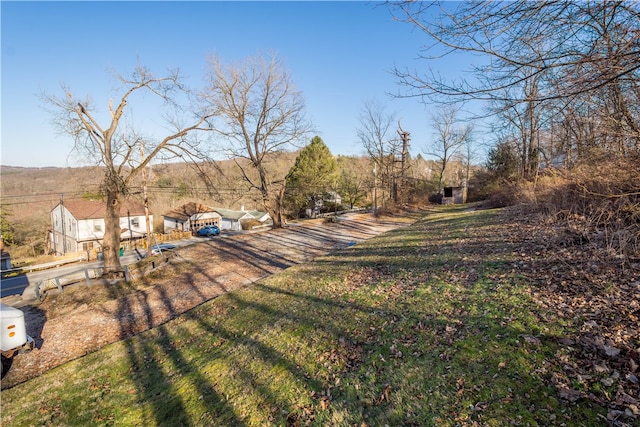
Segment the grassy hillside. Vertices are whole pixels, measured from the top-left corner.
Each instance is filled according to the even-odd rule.
[[[2,425],[42,425],[368,425],[473,426],[533,425],[600,426],[612,420],[633,424],[634,405],[615,402],[616,393],[635,394],[620,367],[640,344],[636,335],[615,344],[618,349],[590,360],[601,367],[589,375],[580,372],[585,322],[595,320],[579,307],[566,316],[572,276],[554,251],[544,251],[530,228],[499,211],[470,211],[447,208],[431,214],[409,228],[397,230],[284,272],[202,305],[175,320],[133,338],[109,346],[2,393]],[[615,281],[593,290],[590,300],[608,298],[627,285]],[[546,295],[545,272],[567,279],[552,295]],[[601,311],[600,333],[606,337],[608,312]],[[609,308],[620,313],[622,305]]]

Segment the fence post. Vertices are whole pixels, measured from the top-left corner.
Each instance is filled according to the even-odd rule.
[[[86,283],[87,286],[90,286],[90,280],[89,269],[84,269],[84,271]]]
[[[63,288],[59,278],[55,278],[55,280],[57,287],[60,292],[63,292]]]
[[[39,300],[37,301],[42,301],[42,299],[40,293],[40,286],[42,285],[43,281],[40,281],[36,283],[35,292],[36,298]]]
[[[130,275],[129,268],[126,264],[124,267],[124,275],[125,281],[130,282]]]

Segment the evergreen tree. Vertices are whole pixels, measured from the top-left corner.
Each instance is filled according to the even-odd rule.
[[[494,148],[489,151],[488,156],[488,160],[486,166],[489,171],[497,178],[509,180],[517,175],[520,165],[518,157],[513,148],[510,144],[503,142],[497,144]]]
[[[316,204],[327,191],[335,189],[337,182],[337,161],[319,136],[315,136],[309,144],[301,150],[293,166],[288,173],[287,178],[285,198],[291,209],[297,212],[305,208],[315,208]]]

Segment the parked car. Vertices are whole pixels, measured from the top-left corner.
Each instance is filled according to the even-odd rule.
[[[34,340],[26,334],[26,328],[24,314],[22,311],[16,308],[0,303],[0,343],[2,368],[0,376],[4,376],[8,370],[15,355],[23,352],[32,350],[34,347]]]
[[[220,234],[220,230],[218,226],[213,225],[211,226],[206,226],[202,228],[197,231],[197,235],[203,237],[216,236]]]
[[[152,245],[151,250],[152,255],[155,255],[160,254],[165,251],[169,251],[175,249],[176,245],[171,244],[167,243],[164,243],[160,244]]]

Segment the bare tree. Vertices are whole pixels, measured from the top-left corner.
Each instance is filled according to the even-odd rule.
[[[466,62],[472,56],[477,62],[468,66],[464,77],[453,79],[433,69],[412,70],[407,68],[395,68],[395,73],[403,90],[398,96],[419,98],[437,102],[454,103],[470,99],[492,101],[506,110],[492,109],[496,112],[506,112],[507,121],[516,111],[524,113],[522,124],[517,128],[528,131],[520,135],[523,175],[529,175],[537,165],[537,153],[533,149],[544,125],[550,129],[557,121],[551,114],[552,110],[563,112],[566,108],[578,114],[588,108],[591,114],[590,119],[599,123],[588,140],[602,146],[606,152],[625,155],[640,150],[640,112],[637,107],[640,94],[640,42],[640,9],[636,1],[548,1],[534,2],[519,0],[507,2],[478,1],[457,3],[401,1],[388,4],[398,20],[407,22],[421,31],[427,41],[420,57],[430,64],[438,64],[437,59],[463,54]]]
[[[112,98],[109,102],[109,116],[100,125],[100,115],[93,107],[89,99],[79,100],[66,87],[64,97],[43,95],[54,117],[54,124],[64,132],[72,136],[75,142],[74,149],[82,158],[102,167],[104,174],[101,186],[101,190],[106,200],[105,231],[103,242],[104,263],[106,272],[114,272],[120,269],[119,248],[121,239],[120,218],[120,210],[122,203],[128,195],[133,181],[153,159],[162,154],[168,158],[195,159],[204,157],[195,131],[208,130],[207,121],[212,115],[205,113],[196,114],[189,124],[182,123],[181,114],[186,113],[175,101],[187,92],[180,82],[178,71],[170,73],[165,77],[156,77],[144,66],[138,66],[129,78],[117,76],[125,89],[115,107]],[[129,102],[135,99],[134,95],[141,92],[151,93],[165,103],[165,119],[168,135],[159,139],[145,138],[137,131],[121,124]],[[140,148],[144,143],[147,155],[140,156]],[[169,107],[172,107],[173,116],[169,115]]]
[[[374,101],[366,101],[362,108],[359,120],[360,125],[357,131],[358,137],[374,165],[375,180],[380,182],[383,201],[391,200],[394,193],[393,189],[396,176],[400,170],[399,165],[402,158],[403,140],[396,136],[393,127],[397,121],[396,115],[385,112],[385,106]],[[374,182],[376,193],[378,183]]]
[[[500,130],[500,136],[504,139],[511,139],[519,141],[516,148],[520,158],[520,176],[524,178],[531,178],[539,167],[540,145],[541,135],[543,131],[543,113],[549,113],[550,103],[546,106],[536,99],[539,93],[540,76],[535,76],[524,80],[518,85],[508,89],[512,92],[517,92],[525,98],[521,101],[515,102],[503,100],[496,100],[491,103],[496,113],[496,125]]]
[[[464,147],[470,138],[472,129],[472,125],[458,126],[457,115],[458,110],[452,106],[448,106],[432,114],[432,124],[434,131],[435,140],[425,149],[424,154],[435,157],[439,163],[438,180],[438,193],[442,193],[444,185],[444,178],[446,169],[450,161],[459,154],[462,147]]]
[[[236,163],[250,187],[259,190],[265,208],[272,218],[274,228],[279,228],[283,225],[282,208],[285,184],[285,176],[274,173],[270,168],[269,163],[273,155],[291,148],[302,142],[310,128],[304,113],[305,106],[301,92],[296,89],[289,73],[285,70],[282,62],[273,55],[265,56],[258,55],[236,64],[224,65],[216,55],[209,58],[209,84],[203,96],[217,114],[218,120],[212,125],[215,131],[224,138],[224,148],[230,159],[247,159],[249,167],[243,162],[237,161]]]
[[[432,70],[421,73],[396,68],[396,74],[414,96],[427,96],[436,94],[465,96],[488,99],[503,95],[505,88],[518,84],[524,79],[552,72],[557,76],[569,72],[573,76],[577,66],[589,72],[568,83],[560,93],[556,87],[548,92],[541,91],[536,100],[567,97],[597,89],[615,80],[637,72],[640,68],[637,60],[640,50],[637,40],[640,12],[635,2],[614,1],[610,2],[591,1],[577,2],[567,1],[545,2],[518,1],[500,2],[483,1],[452,4],[445,2],[417,2],[411,1],[389,2],[397,19],[411,24],[421,30],[428,40],[421,57],[425,59],[435,59],[458,53],[471,53],[483,60],[468,70],[478,78],[474,80],[452,81]],[[508,73],[515,70],[527,72]],[[630,32],[624,35],[623,29]],[[611,69],[612,64],[618,65]]]
[[[474,139],[470,134],[464,141],[459,154],[460,161],[463,167],[464,173],[463,179],[464,181],[464,185],[468,186],[470,181],[473,164],[477,157],[477,151],[476,147],[474,143]],[[469,132],[474,132],[471,128]]]

